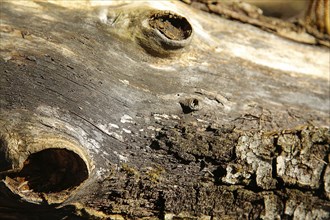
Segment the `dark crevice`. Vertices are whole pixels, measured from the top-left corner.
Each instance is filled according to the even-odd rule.
[[[152,149],[157,150],[161,150],[161,148],[158,140],[154,140],[154,142],[153,140],[149,147]]]
[[[280,217],[284,220],[293,220],[293,216],[287,215],[288,214],[284,214]]]
[[[298,137],[299,141],[300,142],[301,142],[303,138],[302,133],[301,131],[298,131],[294,134]]]
[[[232,191],[234,199],[235,203],[238,197],[238,193],[237,190],[233,190],[235,191]]]
[[[219,166],[212,172],[213,176],[214,180],[215,180],[215,184],[217,185],[221,185],[222,182],[221,179],[223,177],[226,175],[226,169],[220,166]]]
[[[320,179],[320,185],[318,189],[314,191],[313,195],[314,195],[322,199],[327,199],[326,195],[325,194],[325,186],[324,177],[326,170],[327,166],[325,165],[322,170],[321,172]],[[327,156],[326,155],[324,159],[326,160]]]
[[[175,159],[176,159],[181,163],[185,165],[189,165],[193,160],[186,159],[183,157],[177,152],[173,151],[169,149],[167,153],[168,154],[173,155]]]
[[[193,112],[197,110],[192,109],[191,107],[186,105],[183,103],[179,103],[182,109],[182,111],[184,114],[188,114]]]
[[[197,203],[195,203],[197,207],[198,207],[200,195],[200,190],[199,186],[194,186],[195,192],[195,202]]]
[[[254,192],[257,193],[264,191],[267,191],[257,185],[256,178],[256,174],[254,173],[252,174],[251,175],[250,180],[251,180],[248,185],[245,186],[245,188]]]
[[[215,133],[219,130],[215,128],[214,128],[210,125],[205,129],[205,131]]]
[[[282,149],[280,145],[278,143],[278,136],[276,136],[274,137],[274,141],[273,143],[275,147],[275,152],[276,158],[275,156],[272,160],[272,176],[275,180],[276,178],[276,189],[283,190],[285,188],[285,184],[282,178],[278,177],[277,172],[277,156],[278,156],[282,153]]]
[[[276,179],[276,189],[280,189],[280,190],[284,189],[284,181],[282,180],[283,179],[277,176],[277,159],[275,156],[272,160],[272,178],[275,179]]]
[[[314,194],[315,192],[316,191],[307,187],[303,187],[296,184],[285,184],[284,182],[283,186],[283,190],[289,189],[292,190],[298,190],[304,193],[309,193]]]
[[[2,171],[6,171],[11,169],[12,167],[10,161],[9,162],[6,156],[5,149],[7,146],[7,144],[5,140],[0,137],[0,172]]]
[[[251,204],[253,208],[252,209],[250,213],[249,214],[249,219],[262,219],[260,218],[261,214],[261,213],[264,209],[265,211],[264,201],[263,199],[259,199],[257,200],[251,201]],[[257,216],[259,217],[256,217]]]
[[[274,143],[273,143],[275,147],[275,154],[280,155],[282,153],[282,149],[280,145],[278,143],[278,138],[276,135],[274,138]]]
[[[210,151],[210,153],[213,149],[213,147],[212,143],[208,142],[207,145],[208,143],[208,151]]]
[[[165,217],[165,205],[166,199],[164,197],[163,192],[159,192],[158,200],[156,200],[155,205],[157,211],[158,209],[158,218],[160,219],[164,219]]]
[[[237,143],[238,145],[238,140],[237,140],[234,145],[232,149],[232,153],[230,161],[231,161],[235,162],[233,161],[237,160],[236,149]]]

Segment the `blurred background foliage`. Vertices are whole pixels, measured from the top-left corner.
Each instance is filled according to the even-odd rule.
[[[245,0],[243,1],[254,5],[258,7],[263,10],[263,15],[268,16],[274,17],[286,20],[289,19],[301,18],[305,16],[308,7],[310,3],[310,0]]]

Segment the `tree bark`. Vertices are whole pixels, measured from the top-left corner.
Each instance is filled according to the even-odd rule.
[[[1,13],[0,146],[0,216],[10,219],[68,218],[154,219],[328,219],[330,215],[330,140],[329,55],[328,48],[296,43],[246,24],[228,20],[190,7],[180,2],[171,3],[164,1],[95,8],[88,2],[69,2],[1,1]],[[162,10],[170,8],[171,12]]]

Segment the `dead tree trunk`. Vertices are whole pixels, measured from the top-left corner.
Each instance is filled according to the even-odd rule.
[[[0,148],[0,217],[11,219],[68,218],[154,219],[329,219],[330,202],[329,127],[329,48],[301,44],[287,40],[249,25],[229,20],[192,8],[179,2],[158,1],[97,9],[82,1],[56,3],[27,1],[1,1]]]

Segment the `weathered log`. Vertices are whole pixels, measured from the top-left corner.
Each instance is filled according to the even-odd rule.
[[[295,43],[249,25],[225,19],[190,7],[180,2],[155,1],[103,7],[93,7],[87,2],[66,2],[2,1],[1,6],[1,22],[0,137],[0,217],[9,219],[68,218],[98,218],[121,219],[143,218],[182,219],[328,219],[330,215],[330,195],[329,72],[329,48]]]

